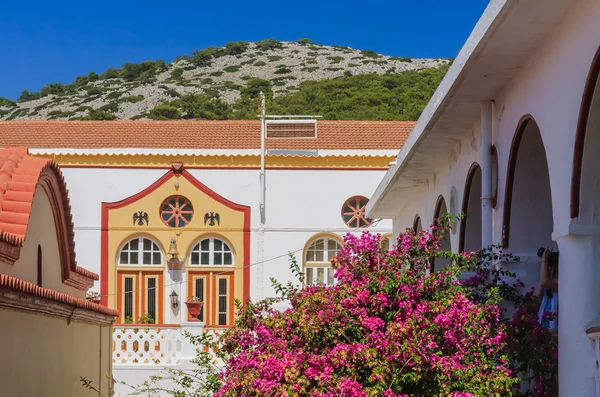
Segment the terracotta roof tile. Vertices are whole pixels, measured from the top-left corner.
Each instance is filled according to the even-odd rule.
[[[8,288],[17,291],[27,293],[40,298],[46,299],[65,304],[75,307],[100,313],[111,316],[118,316],[118,311],[86,300],[74,297],[70,295],[58,292],[54,290],[40,287],[32,283],[21,280],[4,274],[0,274],[0,288]]]
[[[156,121],[0,121],[0,147],[26,146],[33,148],[176,148],[197,149],[260,149],[260,122],[256,120],[237,120],[215,121],[198,120]],[[319,120],[317,124],[317,138],[300,140],[278,139],[267,139],[266,147],[271,149],[370,150],[381,150],[400,149],[416,123],[408,121],[341,121]]]
[[[67,227],[67,232],[70,237],[69,246],[69,252],[72,271],[90,280],[99,280],[98,275],[76,265],[73,236],[73,225],[66,185],[57,164],[53,160],[29,156],[25,147],[14,147],[0,150],[0,242],[6,242],[14,246],[22,247],[26,233],[34,194],[40,175],[48,169],[55,173],[61,190],[60,194],[66,208],[65,219]]]

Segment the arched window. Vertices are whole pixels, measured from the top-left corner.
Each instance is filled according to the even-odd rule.
[[[206,238],[197,243],[192,250],[190,256],[190,265],[234,265],[234,253],[227,243],[220,239],[211,237],[212,238]]]
[[[304,262],[305,272],[305,285],[334,285],[334,270],[331,266],[331,259],[338,254],[341,247],[340,240],[332,236],[321,236],[312,241],[305,250]]]
[[[423,229],[421,219],[419,215],[416,215],[413,222],[413,227],[412,227],[416,234],[422,231]]]
[[[149,238],[141,237],[137,237],[128,241],[122,248],[119,254],[119,265],[162,265],[163,263],[161,250],[157,244]]]

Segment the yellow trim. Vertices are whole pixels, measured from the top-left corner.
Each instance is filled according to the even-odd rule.
[[[174,161],[181,161],[189,168],[260,168],[260,156],[256,155],[236,156],[198,156],[186,155],[180,156],[158,155],[133,155],[119,154],[111,155],[105,154],[99,155],[62,154],[57,155],[36,154],[32,155],[44,158],[50,157],[62,167],[110,167],[127,168],[131,167],[158,168],[169,168]],[[388,169],[390,163],[395,156],[303,156],[282,156],[266,155],[265,160],[265,167],[304,168],[327,168]]]

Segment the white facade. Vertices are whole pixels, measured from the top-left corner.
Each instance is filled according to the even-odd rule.
[[[592,65],[600,44],[600,2],[593,0],[553,1],[492,1],[399,154],[396,166],[389,170],[369,203],[368,210],[371,216],[394,218],[394,236],[413,224],[415,214],[420,216],[424,226],[432,223],[437,200],[442,195],[450,212],[459,213],[464,206],[465,187],[470,168],[477,162],[482,168],[471,190],[464,245],[466,249],[477,247],[482,242],[475,237],[491,235],[491,243],[508,245],[508,251],[520,257],[522,262],[508,266],[531,287],[537,285],[539,274],[539,259],[536,255],[537,249],[554,241],[560,250],[559,376],[560,396],[598,396],[598,355],[585,330],[600,324],[600,248],[599,185],[600,89],[592,84],[597,76]],[[586,132],[581,173],[581,189],[572,191],[572,181],[578,177],[574,167],[578,131]],[[496,195],[490,221],[486,221],[486,195],[482,188],[487,182]],[[452,251],[459,251],[461,230],[459,225],[450,236]],[[580,192],[579,215],[572,217],[572,195]],[[593,97],[587,124],[584,119],[585,95]],[[495,167],[485,154],[492,153],[492,144],[497,154],[497,184]],[[484,130],[491,126],[491,142],[486,143]],[[491,109],[492,118],[486,121],[486,111]],[[486,178],[486,169],[494,176]]]
[[[250,296],[254,300],[275,295],[269,280],[271,276],[284,283],[292,279],[287,252],[293,252],[301,265],[304,247],[314,235],[321,233],[332,233],[342,236],[351,231],[362,232],[344,225],[341,215],[341,207],[347,199],[357,195],[370,197],[385,171],[369,170],[266,170],[266,217],[263,248],[259,251],[260,203],[259,170],[238,170],[232,169],[208,170],[190,169],[190,173],[213,191],[233,202],[251,207],[250,270]],[[164,169],[62,168],[69,189],[75,230],[76,251],[78,262],[95,272],[100,273],[101,204],[124,199],[145,189],[166,173]],[[384,220],[367,229],[371,232],[385,234],[391,232],[391,221]]]

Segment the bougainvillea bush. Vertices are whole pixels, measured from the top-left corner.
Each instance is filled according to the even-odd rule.
[[[489,263],[501,255],[493,249],[457,254],[439,251],[442,239],[446,236],[449,224],[447,219],[428,231],[403,233],[390,251],[385,251],[380,244],[380,236],[366,232],[360,236],[346,235],[344,247],[332,262],[336,270],[337,285],[298,287],[276,284],[282,299],[288,299],[292,307],[283,312],[270,309],[273,299],[246,304],[232,328],[219,341],[219,355],[226,361],[222,371],[209,376],[215,397],[252,396],[366,397],[371,396],[502,396],[519,394],[519,378],[533,378],[538,382],[531,395],[553,395],[548,381],[556,367],[552,362],[552,340],[531,315],[531,295],[520,295],[521,283],[508,281],[507,275],[493,270]],[[430,264],[436,257],[449,259],[453,265],[430,274]],[[513,321],[500,308],[500,303],[516,305]],[[475,271],[474,276],[465,282],[458,281],[459,274],[467,270]],[[175,394],[179,396],[203,395],[196,389],[196,394]],[[293,269],[301,277],[298,266],[293,262]],[[199,349],[204,365],[208,360]]]

